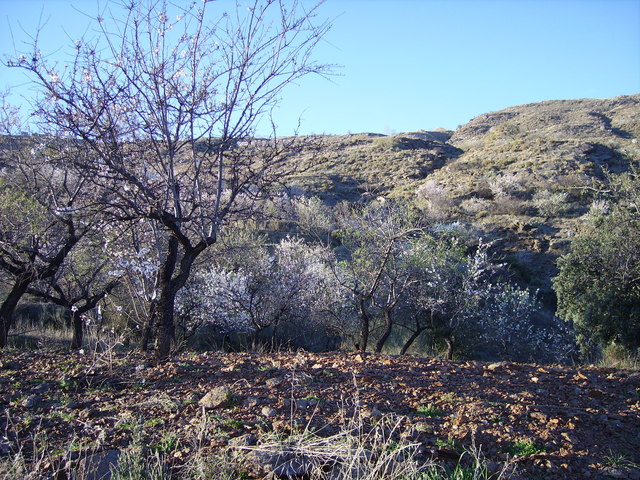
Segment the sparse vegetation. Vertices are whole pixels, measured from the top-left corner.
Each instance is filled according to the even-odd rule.
[[[0,422],[0,480],[80,477],[110,461],[114,480],[302,478],[344,480],[502,479],[515,472],[503,459],[511,455],[526,472],[560,478],[613,468],[640,477],[638,454],[611,453],[637,450],[638,375],[547,365],[594,360],[618,368],[637,367],[639,343],[638,191],[640,95],[614,99],[544,102],[482,115],[455,131],[254,139],[255,125],[276,102],[282,88],[309,74],[329,71],[309,56],[329,25],[314,20],[315,8],[285,8],[281,2],[260,2],[211,22],[206,2],[191,7],[140,1],[124,11],[130,21],[96,19],[99,39],[78,41],[67,69],[38,54],[19,55],[8,63],[28,73],[43,96],[33,113],[45,130],[32,135],[21,134],[15,111],[3,103],[0,188],[0,403],[6,415]],[[585,412],[597,417],[598,430],[579,421]],[[610,422],[624,434],[613,436],[600,426]],[[181,38],[168,32],[177,24],[186,32]],[[555,459],[538,462],[549,449]]]
[[[416,407],[416,413],[422,416],[429,417],[440,417],[444,415],[444,411],[430,404],[429,405]]]
[[[545,449],[537,445],[531,440],[518,440],[511,445],[505,449],[505,452],[516,457],[522,457],[529,456],[545,452]]]
[[[516,456],[519,471],[555,478],[567,471],[525,460],[540,458],[543,449],[579,471],[600,472],[592,465],[597,455],[603,468],[623,468],[632,473],[640,460],[630,452],[619,458],[611,456],[612,451],[628,452],[621,439],[634,436],[639,422],[630,413],[639,397],[640,387],[637,377],[609,370],[560,368],[508,363],[454,362],[421,358],[346,354],[274,353],[184,353],[171,362],[144,365],[151,356],[118,351],[110,363],[87,358],[74,373],[83,380],[67,393],[66,405],[55,406],[59,396],[52,379],[65,374],[66,354],[43,352],[39,355],[14,351],[14,363],[0,366],[0,389],[12,384],[16,401],[6,405],[7,417],[3,420],[2,475],[10,470],[26,472],[24,478],[39,480],[56,465],[66,469],[83,468],[102,457],[116,458],[119,471],[160,479],[258,478],[295,458],[320,480],[332,464],[336,474],[349,471],[348,466],[381,479],[384,464],[411,479],[436,478],[511,478],[514,465],[504,463],[505,455]],[[621,434],[613,437],[600,427],[600,414],[595,421],[577,425],[572,418],[558,416],[557,408],[545,407],[538,396],[543,387],[545,402],[557,405],[572,399],[574,408],[619,413],[629,420],[616,426]],[[199,403],[207,391],[222,384],[229,385],[236,403],[209,409]],[[16,367],[30,371],[30,381],[15,383],[14,374]],[[512,432],[526,428],[531,434],[525,441],[514,442]],[[85,432],[87,421],[101,427],[90,438]],[[191,381],[175,384],[170,377],[178,373]],[[580,454],[595,440],[603,448]],[[277,372],[259,369],[264,364],[276,365]],[[162,392],[170,392],[172,408],[165,408],[167,401]],[[407,406],[419,398],[424,400],[412,408]],[[33,389],[44,392],[31,400]],[[491,397],[494,401],[473,400]],[[328,370],[332,375],[317,375]]]

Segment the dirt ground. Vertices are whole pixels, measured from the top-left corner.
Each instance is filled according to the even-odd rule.
[[[216,452],[248,433],[258,437],[273,430],[285,433],[299,425],[328,435],[340,429],[346,418],[355,414],[371,419],[391,414],[400,420],[399,436],[421,445],[422,454],[439,462],[455,462],[464,448],[480,447],[489,465],[499,465],[512,458],[522,478],[617,478],[640,479],[640,372],[584,367],[568,367],[507,363],[455,362],[425,358],[346,353],[184,353],[162,364],[140,353],[87,355],[65,352],[33,353],[4,351],[0,356],[0,462],[21,447],[27,454],[37,438],[45,436],[53,457],[66,451],[124,449],[134,441],[150,445],[165,445],[176,465],[187,460],[195,448],[192,439],[197,437],[203,449]],[[228,388],[230,402],[204,408],[201,401],[207,393],[223,385]],[[527,452],[517,446],[529,445]]]

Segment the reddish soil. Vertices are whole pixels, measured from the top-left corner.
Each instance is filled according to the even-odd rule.
[[[199,434],[206,450],[223,449],[231,439],[249,433],[259,436],[272,429],[286,431],[295,422],[321,429],[328,434],[340,428],[340,422],[356,409],[371,418],[389,413],[401,417],[403,436],[422,445],[423,453],[437,461],[456,462],[459,448],[479,445],[491,465],[507,461],[515,441],[530,441],[542,451],[514,459],[522,478],[614,478],[640,479],[640,372],[581,367],[571,368],[508,363],[453,362],[424,358],[367,355],[340,353],[314,354],[304,352],[264,354],[184,353],[165,363],[156,363],[151,357],[138,354],[92,356],[67,353],[27,353],[3,352],[0,356],[0,438],[4,436],[0,458],[21,446],[27,454],[35,434],[44,432],[51,451],[88,448],[97,450],[126,447],[134,437],[148,445],[158,444],[169,431],[182,440],[170,454],[177,465],[189,457],[204,411],[197,401],[217,386],[228,386],[235,398],[232,405],[205,411],[208,419],[206,431]],[[433,417],[420,414],[419,407],[430,407]]]

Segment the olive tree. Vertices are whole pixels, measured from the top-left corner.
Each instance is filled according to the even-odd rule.
[[[597,354],[599,350],[615,343],[630,352],[640,348],[640,172],[636,165],[631,171],[617,178],[612,178],[608,191],[602,192],[597,204],[599,208],[593,208],[582,227],[571,243],[571,251],[558,260],[559,274],[554,280],[554,286],[558,299],[558,315],[575,327],[581,349],[585,355]]]
[[[238,1],[228,13],[219,2],[190,3],[185,8],[163,0],[122,1],[121,15],[96,17],[96,38],[81,38],[71,46],[72,60],[65,64],[51,62],[35,41],[30,51],[19,53],[9,64],[26,70],[41,95],[34,111],[43,129],[81,141],[92,154],[77,158],[77,169],[89,173],[106,213],[119,222],[148,219],[167,233],[158,274],[158,297],[155,303],[158,331],[158,356],[167,357],[174,343],[174,312],[176,295],[189,278],[196,258],[217,241],[222,226],[252,213],[253,200],[273,190],[275,184],[286,175],[287,156],[298,147],[275,140],[275,133],[267,140],[254,140],[258,123],[268,124],[269,114],[285,88],[306,75],[327,73],[329,69],[312,61],[311,52],[327,30],[329,24],[315,21],[319,6],[307,7],[297,1],[269,0]]]

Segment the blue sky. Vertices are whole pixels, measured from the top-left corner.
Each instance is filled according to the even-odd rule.
[[[320,62],[343,65],[330,80],[309,77],[288,89],[275,118],[281,135],[291,134],[301,116],[301,133],[322,133],[337,134],[364,132],[391,133],[440,127],[454,129],[477,115],[518,104],[564,98],[604,98],[640,92],[640,0],[327,0],[320,10],[322,15],[333,19],[333,27],[318,48],[316,57]],[[96,10],[97,0],[0,0],[0,42],[4,54],[12,51],[10,29],[18,42],[26,37],[22,29],[33,32],[41,15],[48,20],[43,44],[53,51],[84,31],[89,22],[72,7],[88,12]],[[2,67],[0,91],[24,81]]]

